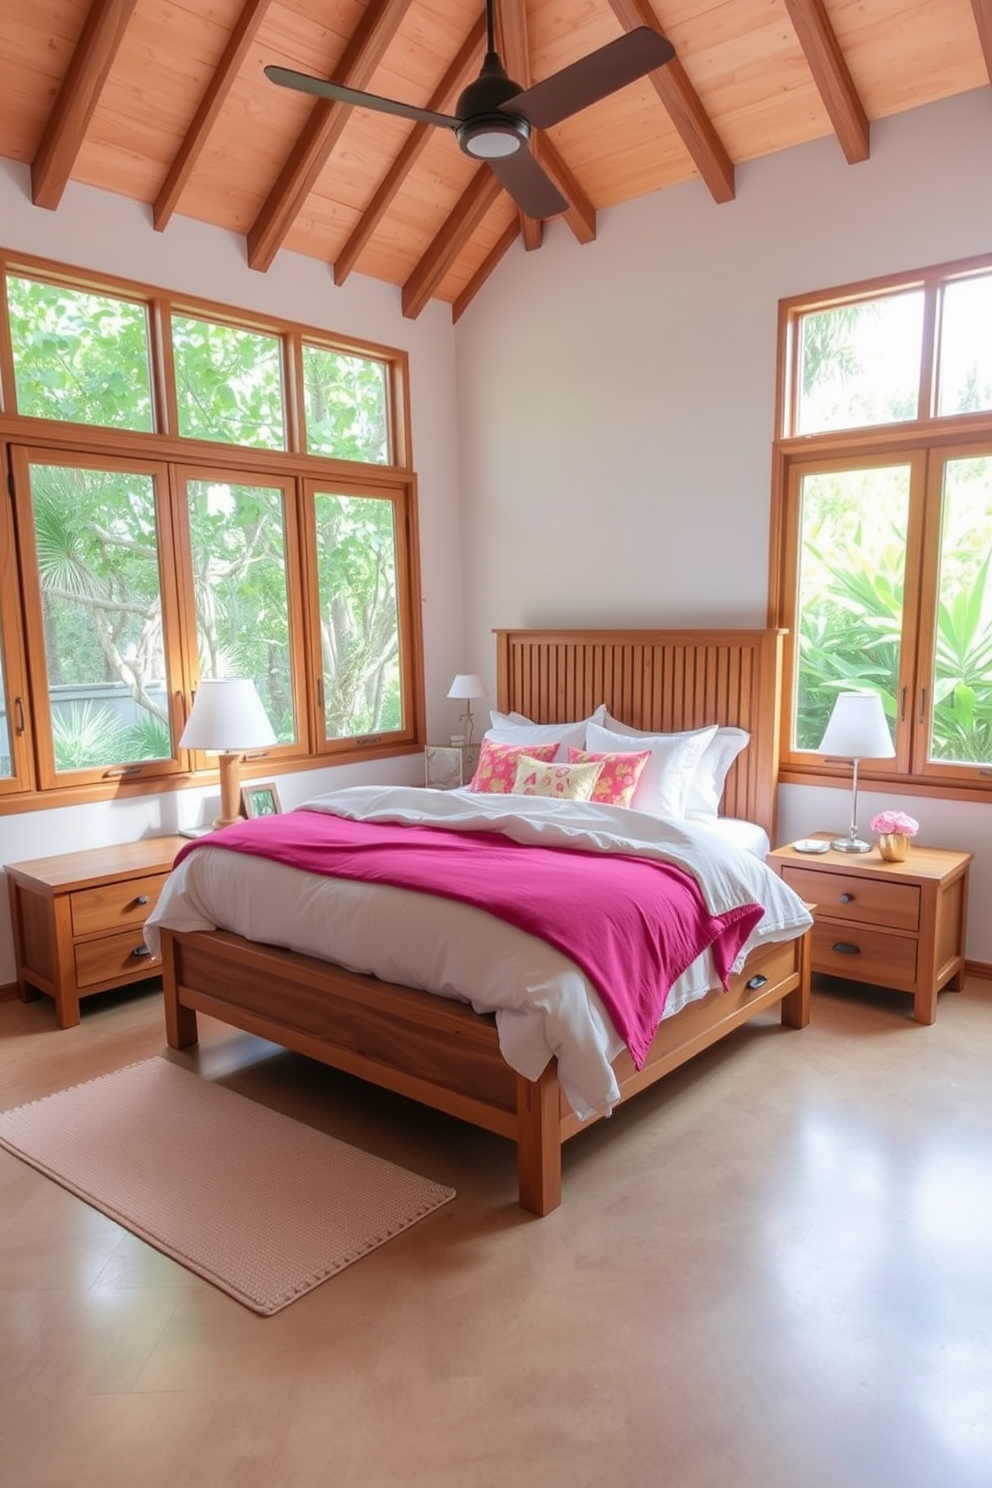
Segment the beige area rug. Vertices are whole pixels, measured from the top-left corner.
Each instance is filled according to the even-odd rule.
[[[273,1314],[452,1199],[455,1191],[365,1153],[160,1058],[152,1058],[0,1114],[0,1144],[161,1251],[260,1314]]]

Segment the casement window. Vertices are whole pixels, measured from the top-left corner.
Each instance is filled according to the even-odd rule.
[[[410,468],[405,355],[129,285],[0,254],[0,425],[9,495],[0,519],[0,793],[5,809],[180,784],[216,763],[177,745],[200,678],[253,678],[277,737],[259,768],[295,767],[417,749],[423,734],[414,476]]]
[[[781,302],[780,359],[775,466],[771,619],[788,630],[783,729],[783,779],[836,772],[817,751],[838,689],[871,688],[882,696],[896,752],[892,761],[863,762],[862,776],[945,793],[972,794],[992,787],[992,342],[992,260],[983,258]]]

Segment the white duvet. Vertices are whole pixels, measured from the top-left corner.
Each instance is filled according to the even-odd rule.
[[[504,1059],[525,1078],[536,1079],[554,1055],[564,1093],[579,1117],[609,1113],[620,1097],[611,1062],[623,1047],[592,984],[573,962],[547,943],[477,908],[427,894],[307,873],[254,856],[227,851],[204,842],[174,870],[145,929],[147,944],[157,954],[159,926],[182,931],[224,928],[251,939],[318,956],[353,970],[471,1003],[477,1012],[494,1012]],[[306,808],[356,819],[441,825],[460,831],[496,830],[520,842],[657,858],[677,864],[695,875],[712,914],[744,904],[761,903],[766,912],[743,947],[738,964],[757,943],[792,939],[805,931],[812,919],[800,900],[757,856],[722,839],[707,825],[663,819],[617,807],[523,796],[505,797],[404,787],[357,787],[312,798]],[[666,1005],[666,1018],[719,984],[707,952],[674,983]]]

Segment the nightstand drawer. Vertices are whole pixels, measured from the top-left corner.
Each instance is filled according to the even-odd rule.
[[[129,977],[136,980],[148,975],[150,968],[160,964],[160,958],[152,956],[144,942],[140,923],[134,929],[115,935],[78,943],[75,947],[74,955],[77,985],[82,989],[122,977]]]
[[[891,934],[854,925],[848,926],[818,920],[812,929],[812,966],[814,970],[844,978],[911,991],[916,987],[918,963],[918,941],[914,937]]]
[[[817,904],[818,914],[833,919],[866,924],[880,924],[896,930],[918,931],[920,922],[920,889],[915,885],[891,882],[875,877],[863,877],[836,872],[809,869],[784,864],[781,876],[804,901]]]
[[[77,937],[122,929],[131,924],[140,927],[156,905],[167,875],[163,873],[99,886],[70,894],[70,903],[73,935]]]

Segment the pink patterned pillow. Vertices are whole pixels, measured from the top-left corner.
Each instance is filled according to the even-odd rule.
[[[651,751],[607,753],[587,752],[570,746],[568,753],[570,762],[602,762],[602,767],[600,775],[590,799],[595,801],[629,808],[641,775],[651,755]]]
[[[556,740],[545,744],[523,745],[500,744],[484,737],[481,745],[478,765],[469,787],[470,791],[482,793],[512,793],[519,759],[524,754],[543,762],[551,761],[558,752],[560,741]]]
[[[518,762],[514,786],[514,793],[531,796],[548,796],[566,800],[585,801],[591,799],[603,767],[596,763],[566,764],[555,762],[542,762],[529,754],[524,754]]]

